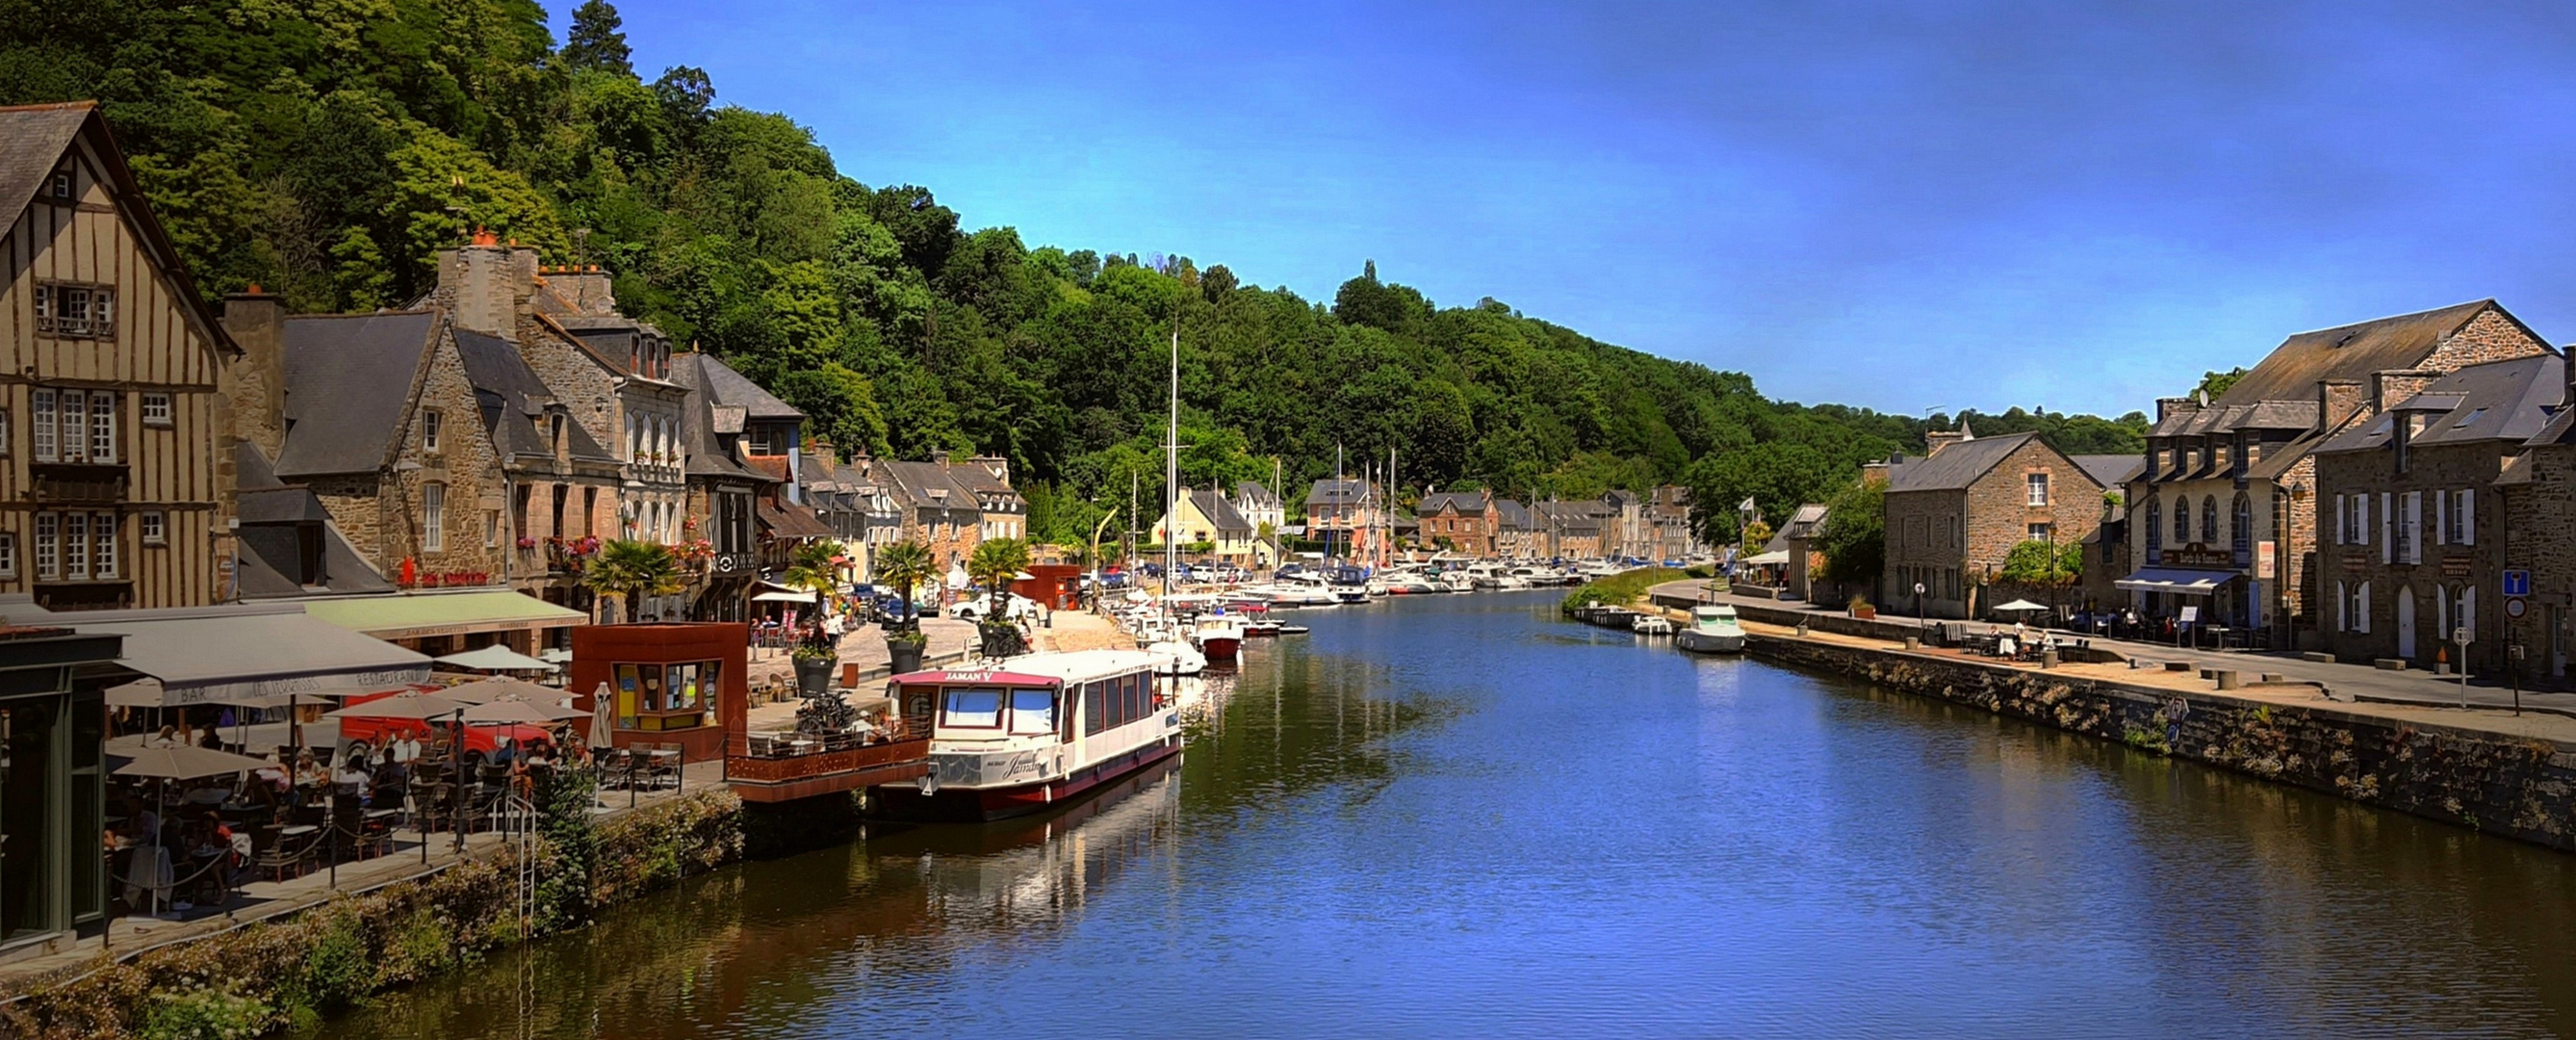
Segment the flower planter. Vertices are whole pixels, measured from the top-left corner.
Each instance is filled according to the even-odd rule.
[[[1850,609],[1853,617],[1864,620],[1870,620],[1876,617],[1876,607],[1856,607]]]
[[[888,640],[891,674],[899,675],[921,670],[927,642]]]
[[[827,659],[796,659],[792,662],[800,692],[809,697],[821,696],[829,692],[831,671],[834,661]]]

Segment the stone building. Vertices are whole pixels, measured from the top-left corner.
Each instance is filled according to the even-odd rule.
[[[1599,500],[1579,501],[1544,501],[1534,506],[1532,520],[1542,556],[1552,559],[1579,560],[1598,558],[1601,554],[1604,511]]]
[[[980,539],[1027,538],[1028,504],[1011,483],[1009,460],[995,456],[978,456],[961,463],[948,463],[954,482],[967,488],[974,494],[982,514]]]
[[[1383,501],[1373,483],[1355,479],[1339,478],[1318,480],[1311,485],[1305,504],[1306,538],[1324,543],[1327,555],[1349,560],[1371,560],[1379,558],[1386,548],[1387,532]]]
[[[239,351],[193,284],[92,102],[0,108],[0,209],[9,213],[7,283],[0,290],[0,350],[7,351],[0,381],[0,592],[23,592],[48,610],[200,606],[234,597],[226,569],[234,554],[235,482],[226,379]]]
[[[2201,621],[2249,632],[2257,644],[2279,646],[2314,639],[2322,606],[2315,566],[2319,522],[2314,450],[2327,439],[2377,416],[2376,402],[2402,400],[2426,383],[2468,365],[2548,353],[2547,344],[2491,299],[2292,335],[2216,400],[2160,400],[2144,466],[2127,493],[2133,557],[2144,561],[2137,572],[2117,583],[2144,615],[2177,618],[2186,606],[2196,607]]]
[[[1682,560],[1706,552],[1707,547],[1698,540],[1691,526],[1688,489],[1677,485],[1662,485],[1653,489],[1645,506],[1645,521],[1650,539],[1648,555],[1658,561]]]
[[[2502,616],[2500,635],[2479,637],[2495,645],[2524,649],[2516,666],[2523,684],[2566,691],[2571,685],[2570,657],[2576,657],[2576,524],[2570,521],[2576,514],[2576,407],[2563,407],[2505,463],[2494,484],[2502,525],[2503,561],[2518,583],[2491,586]],[[2569,387],[2564,400],[2576,406],[2576,386]]]
[[[1511,559],[1527,559],[1542,556],[1545,547],[1538,533],[1538,521],[1530,508],[1513,499],[1498,498],[1494,500],[1496,538],[1494,556]]]
[[[951,577],[962,577],[964,564],[983,539],[984,521],[982,506],[974,488],[961,481],[959,472],[943,462],[878,460],[870,465],[870,479],[888,494],[900,516],[897,526],[901,539],[919,542],[929,549],[940,572]]]
[[[1415,507],[1420,525],[1419,536],[1426,543],[1444,546],[1455,552],[1477,557],[1494,556],[1498,539],[1499,514],[1490,491],[1474,491],[1425,494]]]
[[[1964,429],[1927,435],[1928,453],[1920,459],[1892,460],[1885,470],[1885,571],[1878,604],[1890,609],[1910,610],[1916,602],[1915,585],[1922,584],[1921,610],[1928,617],[1975,618],[1992,605],[1986,594],[2013,547],[2026,540],[2080,541],[2094,531],[2102,515],[2104,486],[2083,466],[2030,433],[1981,438]]]
[[[2396,658],[2421,666],[2440,660],[2484,675],[2501,672],[2507,660],[2502,576],[2510,561],[2506,509],[2494,486],[2527,442],[2541,433],[2566,402],[2567,365],[2554,353],[2467,366],[2425,383],[2384,381],[2382,390],[2402,396],[2373,399],[2374,420],[2349,426],[2316,448],[2316,480],[2327,529],[2320,534],[2318,584],[2325,592],[2323,649],[2349,662]],[[2465,648],[2451,641],[2459,628],[2474,636]],[[2559,514],[2555,526],[2567,528],[2572,514]]]
[[[1645,508],[1646,496],[1623,489],[1613,489],[1604,493],[1601,499],[1602,508],[1599,513],[1601,532],[1599,551],[1602,556],[1612,558],[1625,558],[1645,555],[1651,551]]]
[[[620,459],[620,486],[616,506],[615,536],[664,544],[679,544],[687,516],[686,443],[681,434],[688,392],[675,378],[669,338],[656,327],[619,314],[608,274],[594,267],[538,268],[534,286],[535,312],[523,336],[530,362],[547,382],[572,403],[573,416]]]
[[[1255,562],[1258,566],[1275,567],[1283,560],[1281,538],[1287,527],[1285,504],[1280,495],[1257,481],[1238,481],[1230,501],[1236,510],[1255,530]]]

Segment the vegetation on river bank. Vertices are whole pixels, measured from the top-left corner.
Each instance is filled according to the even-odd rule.
[[[1623,606],[1630,604],[1646,594],[1654,585],[1691,577],[1684,570],[1658,567],[1636,569],[1590,581],[1570,591],[1560,603],[1560,611],[1569,614],[1581,607],[1600,604]]]

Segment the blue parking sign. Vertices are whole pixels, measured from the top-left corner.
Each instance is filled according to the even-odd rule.
[[[2526,597],[2530,595],[2530,572],[2526,569],[2507,569],[2502,572],[2502,594],[2507,597]]]

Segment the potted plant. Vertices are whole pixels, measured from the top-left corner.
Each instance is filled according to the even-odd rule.
[[[1876,612],[1875,606],[1868,601],[1865,596],[1854,594],[1847,605],[1850,615],[1856,618],[1866,620],[1875,618]]]
[[[617,540],[602,545],[595,562],[583,570],[580,582],[593,593],[617,598],[628,621],[635,620],[639,600],[646,597],[673,595],[683,590],[685,583],[678,560],[668,548],[643,541]]]
[[[899,614],[884,621],[892,675],[920,670],[928,639],[919,629],[917,612],[913,604],[913,589],[934,576],[936,563],[927,547],[916,541],[906,540],[885,546],[878,552],[872,577],[875,582],[898,590],[900,605]]]
[[[818,698],[828,693],[832,668],[837,659],[837,653],[816,629],[797,641],[791,653],[792,664],[800,693],[809,698]]]

